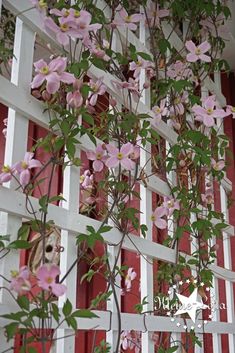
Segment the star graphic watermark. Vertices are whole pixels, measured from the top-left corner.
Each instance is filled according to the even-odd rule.
[[[197,310],[201,310],[209,308],[208,307],[208,305],[206,305],[202,302],[201,298],[198,302],[198,288],[195,288],[191,295],[188,297],[184,296],[180,294],[176,293],[176,295],[180,301],[182,305],[178,311],[174,314],[175,316],[180,315],[186,313],[188,314],[194,323],[195,323]]]

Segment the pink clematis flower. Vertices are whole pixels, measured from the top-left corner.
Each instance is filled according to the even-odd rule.
[[[47,5],[45,0],[30,0],[31,2],[42,15],[46,15]]]
[[[93,24],[91,24],[92,17],[90,13],[84,10],[81,10],[80,13],[80,17],[79,15],[76,21],[77,26],[77,32],[78,38],[82,39],[88,36],[89,36],[89,32],[95,32],[102,27],[102,24],[97,23]]]
[[[73,20],[68,21],[66,17],[60,17],[59,20],[59,26],[55,23],[51,17],[46,17],[44,20],[44,26],[47,32],[52,34],[56,36],[56,39],[61,45],[66,46],[69,44],[70,37],[77,38],[79,37],[79,35],[76,24]]]
[[[167,70],[167,76],[178,81],[179,80],[187,79],[191,79],[193,77],[193,73],[191,69],[189,68],[188,68],[187,64],[182,62],[182,61],[177,60],[177,61],[169,66]]]
[[[160,101],[160,105],[158,106],[154,106],[152,109],[152,111],[154,115],[153,119],[153,123],[154,125],[158,125],[162,119],[162,117],[166,116],[168,111],[167,107],[166,106],[166,99],[164,99]]]
[[[7,132],[7,126],[8,125],[4,124],[5,126],[2,131],[3,136],[6,138]],[[8,119],[3,119],[6,120]]]
[[[88,36],[84,38],[82,43],[90,52],[93,55],[106,61],[109,61],[110,59],[110,58],[106,53],[105,51],[96,40],[95,38],[92,38],[92,41],[89,36]],[[103,41],[104,47],[105,45],[105,41]]]
[[[86,153],[89,160],[93,160],[93,164],[92,165],[95,172],[100,172],[103,170],[104,166],[104,164],[107,158],[105,155],[105,151],[102,146],[101,144],[100,144],[96,147],[95,152],[91,151],[89,151]]]
[[[68,92],[66,98],[66,100],[69,106],[73,108],[79,108],[81,107],[83,103],[83,99],[82,95],[80,91],[81,85],[82,87],[82,83],[80,80],[76,80],[73,85],[73,86],[75,90],[74,92]]]
[[[183,115],[185,110],[185,106],[184,105],[188,103],[188,92],[185,92],[181,95],[177,94],[173,101],[173,104],[170,108],[170,112],[171,116],[182,115]]]
[[[137,27],[136,23],[141,22],[139,21],[143,18],[142,14],[138,14],[128,15],[127,11],[122,7],[120,6],[118,6],[115,12],[116,12],[115,18],[113,22],[111,23],[114,24],[116,26],[123,26],[129,29],[130,30],[134,30],[134,32],[137,28]]]
[[[46,79],[46,89],[48,93],[53,94],[58,91],[60,86],[60,82],[65,82],[63,83],[71,84],[75,82],[75,78],[73,74],[65,72],[67,64],[67,58],[63,58],[59,56],[51,61],[48,65],[45,61],[41,59],[34,63],[35,70],[37,74],[32,81],[31,86],[33,89],[41,86]]]
[[[166,208],[162,206],[161,207],[157,207],[153,213],[151,217],[152,222],[154,223],[157,228],[162,229],[166,229],[167,225],[167,221],[166,220],[161,217],[163,217],[167,215]]]
[[[54,264],[44,264],[39,268],[37,272],[38,286],[47,291],[51,291],[54,295],[58,296],[62,296],[66,291],[66,286],[62,284],[58,283],[56,283],[56,279],[60,274],[60,270],[58,266]]]
[[[0,185],[5,182],[7,182],[11,180],[14,172],[14,169],[9,166],[5,165],[2,168],[2,173],[0,175]]]
[[[192,106],[192,110],[195,114],[196,115],[195,120],[202,122],[206,127],[210,127],[214,126],[215,123],[214,118],[223,118],[228,115],[223,109],[218,109],[216,106],[217,104],[214,96],[210,96],[203,100],[202,106],[196,105]]]
[[[230,105],[227,105],[226,110],[227,115],[232,115],[232,118],[235,119],[235,107]]]
[[[164,197],[163,207],[166,209],[166,215],[170,217],[174,212],[176,210],[180,210],[180,208],[179,201],[178,201],[174,199],[172,199],[168,197]]]
[[[26,153],[23,160],[17,163],[13,166],[13,169],[17,171],[20,175],[20,182],[23,187],[24,187],[29,183],[30,179],[30,170],[34,168],[39,168],[42,166],[41,162],[35,159],[33,159],[34,154],[30,152],[26,152]]]
[[[123,350],[127,350],[129,347],[129,343],[132,339],[131,332],[126,330],[125,330],[121,332],[120,339],[120,344]]]
[[[223,38],[224,39],[229,39],[229,29],[227,25],[223,23],[227,20],[222,16],[224,15],[220,14],[221,15],[218,15],[216,19],[210,20],[209,18],[203,19],[199,22],[202,27],[201,31],[200,31],[203,36],[208,36],[209,33],[212,37],[217,38],[218,36]]]
[[[205,41],[198,46],[196,46],[194,42],[190,40],[191,41],[187,41],[185,45],[187,49],[190,53],[187,54],[186,58],[188,62],[195,62],[199,60],[206,62],[211,62],[211,57],[207,55],[205,55],[206,52],[210,50],[211,46],[210,45],[207,41]]]
[[[29,280],[30,272],[27,266],[22,266],[19,271],[11,271],[11,276],[10,289],[15,291],[16,292],[20,295],[21,295],[25,292],[30,291],[31,287],[31,284]]]
[[[205,194],[201,194],[201,198],[203,203],[207,205],[212,205],[210,204],[214,203],[214,194],[212,188],[208,188],[207,190],[206,188]]]
[[[119,89],[127,89],[132,94],[133,98],[137,103],[139,99],[141,95],[141,94],[139,90],[139,84],[138,80],[134,80],[133,78],[129,78],[127,83],[127,81],[122,82],[113,80],[112,83],[115,86]]]
[[[153,68],[153,63],[152,63],[149,61],[145,60],[140,57],[138,57],[138,61],[134,61],[130,62],[129,67],[130,71],[134,71],[133,76],[136,80],[140,75],[141,71],[143,69]]]
[[[103,83],[103,77],[102,77],[95,81],[91,79],[90,80],[88,84],[91,87],[92,91],[90,91],[88,97],[89,103],[91,106],[95,106],[97,102],[98,96],[103,95],[106,91],[106,87]]]
[[[146,11],[147,17],[146,21],[146,25],[152,27],[160,27],[160,20],[165,17],[169,16],[169,10],[165,9],[159,9],[159,4],[157,4],[152,1],[148,1]]]
[[[132,281],[136,278],[137,274],[133,269],[134,268],[129,268],[127,272],[127,274],[125,278],[125,284],[127,293],[128,292],[130,291],[132,285]]]
[[[114,168],[118,166],[120,164],[121,166],[127,170],[131,170],[135,168],[135,164],[129,157],[133,151],[133,146],[132,144],[128,142],[122,146],[120,150],[116,147],[110,144],[106,145],[107,150],[109,154],[109,156],[105,163],[108,168]]]
[[[133,150],[129,156],[130,159],[135,160],[139,158],[140,156],[140,146],[136,145],[134,147],[133,145]]]
[[[220,160],[216,162],[215,159],[211,158],[211,167],[216,171],[222,171],[220,170],[224,169],[225,165],[225,161],[224,160]]]
[[[85,170],[83,174],[80,176],[80,180],[81,188],[86,190],[87,189],[91,189],[93,186],[94,179],[93,175],[89,170]]]

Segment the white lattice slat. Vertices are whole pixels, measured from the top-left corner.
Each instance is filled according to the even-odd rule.
[[[152,258],[148,257],[140,256],[140,280],[141,296],[141,300],[146,299],[148,303],[144,307],[144,311],[150,311],[150,312],[154,310],[154,300],[153,269]],[[140,224],[145,224],[148,229],[146,236],[146,240],[152,241],[152,223],[151,219],[152,209],[152,192],[144,185],[140,183],[140,193],[141,197],[140,204]],[[147,142],[145,146],[141,146],[140,155],[140,168],[144,168],[146,175],[151,175],[151,144]],[[154,353],[154,343],[151,337],[151,332],[146,331],[142,333],[142,347],[141,351],[144,353]],[[142,95],[141,101],[149,111],[151,108],[151,96],[150,89],[145,89]],[[148,35],[146,28],[143,21],[141,21],[140,26],[140,43],[145,43]],[[145,70],[141,70],[140,79],[140,90],[142,88],[147,79],[145,72]]]
[[[16,19],[16,25],[14,47],[14,53],[11,78],[11,82],[19,87],[23,91],[29,92],[32,72],[32,66],[34,46],[34,34],[20,19]],[[20,160],[22,160],[27,149],[28,131],[28,121],[24,116],[9,108],[8,115],[8,122],[4,163],[7,165],[11,165]],[[22,223],[22,218],[14,215],[2,212],[0,215],[0,224],[1,234],[10,234],[11,241],[17,239],[17,233]],[[12,249],[11,255],[6,257],[1,260],[0,269],[0,273],[7,278],[9,278],[10,270],[19,268],[19,252]],[[7,291],[0,291],[0,302],[5,304],[11,302],[12,304],[12,299]],[[0,333],[0,341],[3,342],[1,348],[9,349],[9,344],[5,343],[5,339]],[[16,188],[16,181],[12,181],[8,183],[8,188]],[[8,284],[0,277],[0,285],[8,287]]]

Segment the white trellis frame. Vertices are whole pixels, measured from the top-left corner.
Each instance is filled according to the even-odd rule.
[[[44,128],[48,128],[49,117],[43,113],[43,105],[31,95],[29,84],[32,77],[32,70],[35,33],[52,45],[60,53],[60,46],[46,33],[42,29],[39,16],[35,10],[23,12],[31,7],[30,0],[0,0],[0,10],[2,4],[15,14],[19,14],[16,24],[14,51],[15,57],[13,64],[11,82],[0,75],[0,101],[9,107],[9,121],[6,144],[5,163],[10,164],[22,158],[27,147],[28,123],[31,120]],[[64,207],[50,205],[48,209],[48,218],[53,219],[55,223],[62,231],[62,243],[69,252],[63,254],[61,261],[61,270],[64,274],[76,257],[76,253],[74,244],[77,231],[86,232],[86,226],[89,222],[96,230],[99,226],[100,222],[86,217],[77,213],[79,186],[78,180],[79,172],[72,167],[66,170],[64,176],[64,195],[68,201]],[[214,352],[220,352],[217,347],[221,346],[220,334],[229,334],[230,353],[234,353],[235,326],[232,287],[232,282],[235,282],[235,274],[231,269],[231,262],[230,237],[234,235],[234,227],[229,225],[224,232],[224,237],[228,240],[224,241],[225,263],[225,269],[216,265],[211,266],[216,278],[226,279],[226,291],[228,311],[228,322],[211,321],[202,329],[195,326],[195,331],[200,334],[204,332],[212,333],[214,338]],[[21,193],[14,190],[14,185],[10,184],[4,187],[0,186],[0,205],[1,217],[0,229],[2,233],[11,233],[11,240],[15,239],[23,219],[31,219],[32,215],[25,210],[25,196]],[[177,320],[182,324],[178,327],[169,318],[150,315],[145,317],[145,325],[142,315],[121,313],[122,330],[131,330],[142,331],[142,353],[154,353],[153,344],[149,333],[155,331],[180,333],[184,332],[184,324],[182,319]],[[124,240],[123,248],[135,252],[137,247],[148,259],[157,259],[171,263],[175,262],[175,250],[167,248],[152,241],[152,235],[150,231],[145,239],[131,234]],[[152,176],[149,181],[148,188],[141,187],[142,193],[141,210],[144,211],[142,215],[142,222],[148,223],[148,214],[152,209],[151,193],[155,192],[163,196],[169,195],[168,184],[156,176]],[[99,318],[91,320],[87,319],[78,319],[79,329],[87,329],[110,330],[110,312],[96,311]],[[152,266],[141,258],[141,296],[152,295],[153,281]],[[125,104],[121,97],[115,92],[111,83],[112,76],[92,66],[88,74],[92,77],[99,77],[104,76],[104,82],[112,95],[121,104]],[[12,252],[11,257],[5,258],[1,265],[1,273],[8,278],[10,268],[19,266],[19,258],[16,252]],[[174,144],[177,139],[177,134],[163,122],[155,130],[170,144]],[[132,32],[128,32],[128,40],[136,45],[138,51],[149,52],[144,44],[145,40],[144,26],[141,26],[139,40]],[[223,106],[226,102],[219,85],[208,78],[204,81],[206,88],[217,96],[218,100]],[[76,304],[76,284],[77,273],[75,267],[68,281],[68,291],[67,296]],[[74,337],[67,340],[56,346],[56,352],[63,353],[75,353]],[[182,50],[183,44],[176,32],[171,33],[171,29],[170,25],[164,24],[165,35],[170,34],[170,42],[178,50]],[[221,200],[222,210],[226,213],[226,194],[231,191],[231,183],[226,177],[221,184]],[[104,238],[107,243],[111,245],[120,243],[121,235],[117,229],[113,228],[109,233],[105,233]],[[0,296],[0,314],[13,310],[13,305],[5,294]],[[149,113],[150,107],[149,96],[145,95],[138,105],[138,113]],[[107,336],[107,340],[113,341],[117,327],[117,315],[114,311],[111,320],[111,331]],[[88,138],[83,138],[80,148],[86,150],[94,148]],[[98,1],[98,5],[108,17],[110,10],[103,1]],[[0,349],[3,350],[9,347],[2,336],[0,331]],[[36,198],[30,197],[35,210],[39,210],[38,203]],[[141,154],[141,164],[145,165],[146,153]],[[68,327],[64,325],[59,335],[69,331]],[[0,320],[0,328],[5,324],[5,320]],[[125,37],[125,33],[121,31],[121,36]],[[58,305],[65,299],[61,298]],[[190,327],[190,320],[186,320]],[[149,309],[152,305],[150,300]],[[114,307],[111,302],[110,308]]]

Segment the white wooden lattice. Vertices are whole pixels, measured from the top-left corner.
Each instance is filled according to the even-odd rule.
[[[35,32],[54,47],[60,54],[60,46],[42,29],[40,18],[35,10],[23,11],[31,7],[29,0],[2,0],[4,6],[15,14],[19,14],[16,25],[14,52],[15,56],[13,63],[11,82],[0,75],[0,101],[9,107],[9,120],[5,156],[5,163],[10,164],[22,158],[27,147],[28,123],[30,119],[42,127],[48,128],[49,117],[43,113],[43,105],[30,95],[30,85],[32,72]],[[77,207],[79,203],[79,170],[69,166],[64,173],[64,188],[63,193],[68,202],[61,207],[50,205],[48,211],[48,218],[54,220],[56,225],[62,229],[62,244],[68,252],[62,253],[61,264],[62,276],[76,257],[75,236],[78,231],[85,232],[88,223],[97,229],[100,222],[78,214]],[[221,334],[229,333],[229,340],[230,352],[234,353],[235,341],[234,303],[232,282],[235,282],[235,274],[231,269],[231,262],[230,237],[234,235],[234,226],[229,226],[224,232],[224,245],[225,261],[224,268],[214,265],[210,266],[215,275],[215,285],[218,277],[226,280],[226,290],[228,323],[220,322],[218,317],[204,326],[204,332],[213,333],[213,344],[214,352],[221,353]],[[25,208],[25,196],[19,192],[14,190],[14,184],[0,187],[0,203],[1,219],[0,228],[2,233],[10,233],[13,241],[24,218],[31,220],[32,216]],[[154,350],[150,335],[152,331],[172,332],[176,333],[184,332],[183,325],[183,320],[179,319],[181,326],[177,327],[168,317],[146,316],[144,324],[142,315],[122,313],[122,329],[142,331],[142,353],[153,353]],[[131,234],[123,243],[123,248],[136,252],[136,247],[149,259],[157,259],[173,263],[175,259],[175,250],[169,249],[159,244],[152,242],[152,234],[149,230],[146,240]],[[169,194],[168,184],[156,176],[152,176],[149,181],[148,189],[140,185],[142,198],[140,207],[142,212],[141,223],[145,223],[151,229],[149,222],[149,215],[152,210],[151,192],[155,192],[163,196]],[[153,284],[152,265],[141,257],[141,297],[148,295],[150,304],[148,310],[152,309],[153,303],[152,292]],[[99,318],[94,320],[78,319],[79,329],[91,329],[110,330],[110,312],[106,312],[97,312]],[[111,82],[112,76],[94,67],[90,67],[89,76],[98,78],[104,75],[104,82],[112,95],[121,104],[126,105],[125,101],[115,92]],[[128,32],[128,40],[136,45],[138,51],[149,52],[144,44],[146,36],[144,26],[141,24],[139,40],[132,32]],[[7,257],[1,263],[1,273],[7,277],[9,276],[9,269],[18,267],[19,261],[17,253],[12,253],[11,257]],[[163,122],[156,129],[161,136],[170,144],[175,144],[178,135]],[[215,93],[219,102],[224,106],[225,100],[219,83],[207,78],[204,83],[207,90]],[[67,295],[75,306],[76,302],[76,267],[67,279],[68,291]],[[67,340],[59,340],[55,352],[64,353],[75,353],[74,337]],[[231,190],[231,183],[226,177],[221,184],[221,207],[228,220],[226,203],[227,192]],[[111,331],[106,335],[109,342],[114,343],[117,329],[117,315],[114,310],[111,319]],[[104,234],[105,241],[111,245],[116,244],[120,241],[121,235],[117,229]],[[12,310],[12,304],[7,295],[0,295],[0,314]],[[138,106],[138,113],[148,113],[150,108],[149,96],[146,92]],[[180,39],[174,31],[169,38],[177,50],[182,49],[183,45]],[[81,139],[82,143],[81,149],[86,150],[94,148],[86,137]],[[99,0],[99,6],[108,15],[110,10],[105,3]],[[4,338],[0,335],[1,351],[8,348]],[[141,153],[141,165],[143,166],[148,156],[146,152]],[[58,335],[71,331],[64,325]],[[164,25],[165,35],[171,32],[170,25]],[[32,197],[31,201],[35,209],[38,209],[37,200]],[[115,308],[112,301],[108,309]],[[4,320],[0,320],[0,326],[4,326]],[[202,329],[196,328],[196,332],[202,333]],[[121,36],[125,37],[126,33],[121,31]],[[65,298],[61,298],[59,304],[60,306]],[[140,80],[145,80],[143,75]]]

